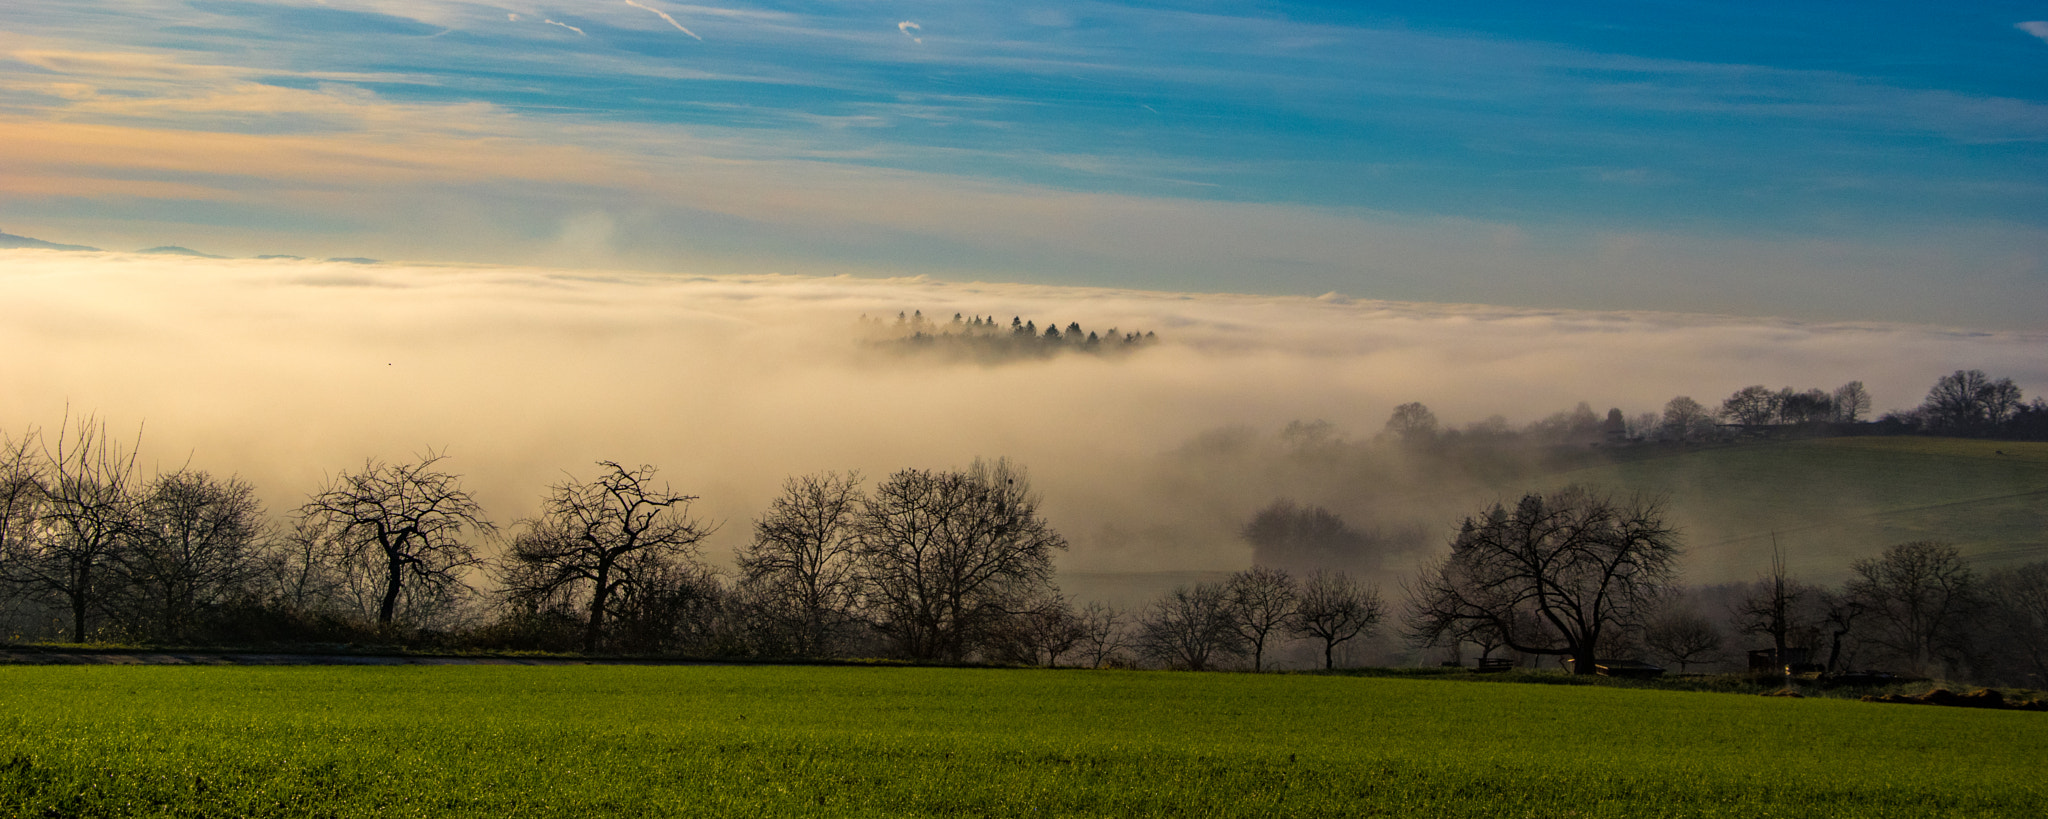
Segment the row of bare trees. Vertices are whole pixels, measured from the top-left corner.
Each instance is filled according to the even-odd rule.
[[[1874,557],[1853,561],[1849,579],[1835,587],[1808,583],[1791,573],[1780,555],[1761,579],[1741,589],[1728,604],[1734,631],[1770,640],[1774,656],[1789,665],[1804,665],[1832,672],[1876,668],[1907,674],[2036,685],[2048,678],[2048,561],[1981,571],[1971,566],[1954,545],[1937,541],[1915,541],[1892,545]]]
[[[498,618],[478,628],[476,641],[511,646],[609,651],[821,657],[884,654],[922,660],[1009,659],[1071,649],[1040,622],[1052,614],[1072,616],[1052,585],[1052,554],[1067,545],[1038,512],[1038,499],[1022,469],[1003,459],[952,471],[903,469],[869,490],[857,475],[828,473],[792,478],[755,525],[752,539],[737,553],[738,575],[728,581],[702,562],[701,542],[716,528],[688,514],[694,498],[659,482],[654,467],[602,462],[595,478],[566,480],[552,487],[535,517],[515,522],[502,558],[482,564],[497,581]],[[430,459],[402,468],[381,465],[340,479],[310,500],[301,513],[373,558],[383,571],[379,624],[389,624],[408,586],[431,599],[453,586],[456,568],[481,563],[458,536],[493,532],[475,505]],[[365,480],[388,473],[393,482]]]
[[[966,471],[902,470],[868,492],[857,475],[825,474],[793,478],[756,524],[753,541],[740,551],[737,591],[760,615],[758,634],[774,652],[797,656],[830,656],[880,636],[900,657],[958,660],[1017,652],[1020,645],[1057,654],[1071,645],[1057,638],[1058,624],[1038,623],[1067,608],[1052,584],[1052,556],[1067,543],[1038,512],[1039,501],[1021,468],[1005,460],[978,461]]]
[[[1280,569],[1253,569],[1224,582],[1176,590],[1137,616],[1096,602],[1078,608],[1054,587],[1051,559],[1067,543],[1043,517],[1024,470],[1005,460],[981,461],[960,471],[902,470],[870,488],[856,473],[792,477],[757,521],[729,579],[704,565],[700,546],[716,527],[690,516],[691,497],[661,482],[654,467],[601,462],[591,478],[570,477],[550,487],[536,515],[500,529],[437,452],[399,463],[372,460],[330,478],[280,521],[270,520],[247,482],[186,469],[141,477],[134,448],[114,442],[104,424],[87,418],[48,437],[7,438],[0,472],[0,569],[17,630],[74,640],[115,639],[166,643],[337,640],[457,641],[472,646],[819,657],[883,654],[923,660],[983,660],[1045,664],[1151,664],[1198,669],[1244,660],[1263,669],[1272,646],[1287,639],[1316,640],[1330,666],[1340,645],[1371,632],[1386,613],[1377,593],[1340,572],[1315,572],[1300,583]]]
[[[1193,669],[1241,664],[1263,670],[1276,645],[1294,639],[1318,646],[1328,668],[1344,645],[1373,634],[1388,612],[1377,591],[1338,571],[1314,571],[1302,579],[1263,565],[1216,583],[1177,588],[1135,615],[1095,603],[1078,608],[1054,587],[1052,559],[1067,543],[1042,515],[1026,474],[1008,460],[978,461],[965,470],[903,470],[870,487],[855,473],[793,477],[753,525],[730,578],[704,565],[701,547],[715,527],[689,515],[693,498],[659,481],[655,468],[601,461],[595,475],[551,486],[536,515],[499,530],[438,453],[336,474],[281,521],[269,520],[248,483],[184,467],[143,477],[133,448],[113,440],[103,423],[84,418],[46,436],[0,437],[0,582],[13,627],[38,635],[179,643],[452,638],[477,646],[796,657],[869,656],[1059,664],[1145,663]],[[1724,604],[1732,619],[1717,626],[1677,583],[1678,539],[1654,499],[1619,499],[1575,487],[1492,506],[1465,521],[1445,553],[1409,584],[1402,626],[1413,643],[1571,659],[1574,669],[1590,671],[1601,658],[1646,650],[1684,665],[1716,660],[1725,630],[1770,637],[1778,658],[1803,652],[1831,670],[1873,666],[2001,679],[2048,678],[2048,563],[1977,574],[1951,545],[1904,543],[1853,565],[1854,579],[1837,590],[1803,584],[1778,563],[1763,581]],[[1322,536],[1343,526],[1318,509],[1276,505],[1246,528],[1247,539]]]
[[[1152,604],[1137,623],[1132,646],[1142,658],[1167,667],[1200,670],[1248,660],[1253,671],[1263,670],[1271,648],[1286,638],[1319,642],[1325,668],[1335,668],[1337,648],[1354,639],[1371,635],[1387,613],[1376,588],[1362,586],[1342,571],[1316,571],[1299,583],[1284,570],[1257,565],[1220,583],[1204,583],[1176,588]]]
[[[1741,388],[1713,406],[1684,395],[1673,397],[1660,411],[1628,416],[1618,408],[1609,409],[1603,419],[1584,403],[1516,430],[1500,415],[1456,429],[1443,429],[1434,413],[1419,401],[1396,406],[1384,426],[1384,437],[1412,448],[1442,448],[1515,442],[1540,445],[1639,442],[1695,442],[1729,438],[1736,433],[1722,425],[1751,428],[1790,427],[1810,428],[1853,424],[1863,434],[1899,434],[1920,433],[2035,440],[2048,439],[2048,399],[2025,400],[2022,390],[2009,378],[1994,378],[1979,369],[1959,370],[1938,378],[1918,407],[1887,412],[1871,424],[1873,398],[1861,381],[1851,381],[1831,390],[1753,385]]]
[[[471,545],[472,536],[494,531],[456,477],[436,469],[437,455],[406,465],[369,464],[359,473],[344,473],[309,498],[286,527],[272,523],[248,482],[185,467],[145,477],[137,466],[136,448],[113,439],[105,423],[89,417],[67,422],[53,435],[6,436],[0,454],[0,576],[14,629],[77,640],[108,638],[179,643],[214,638],[247,625],[273,630],[282,611],[291,619],[344,621],[359,613],[374,629],[441,609],[463,589],[462,574],[481,563]]]
[[[1781,555],[1758,582],[1718,595],[1727,615],[1722,625],[1702,610],[1701,595],[1677,584],[1678,539],[1652,498],[1615,499],[1583,488],[1569,487],[1552,493],[1527,495],[1512,507],[1497,504],[1463,523],[1447,554],[1423,570],[1409,590],[1406,631],[1417,646],[1477,647],[1484,658],[1500,648],[1525,656],[1566,658],[1577,673],[1590,673],[1602,660],[1651,654],[1684,667],[1725,661],[1724,629],[1770,641],[1770,667],[1801,666],[1827,673],[1877,669],[1901,674],[2035,685],[2048,679],[2048,562],[1977,572],[1952,544],[1926,540],[1897,544],[1851,565],[1851,579],[1837,588],[1811,585],[1791,575]]]
[[[87,418],[68,422],[47,440],[38,435],[0,436],[0,581],[19,592],[8,599],[11,608],[20,608],[21,596],[43,601],[42,610],[69,635],[90,635],[106,619],[120,624],[123,631],[178,639],[191,634],[206,613],[263,581],[271,568],[262,549],[263,513],[250,485],[232,477],[224,479],[187,468],[143,478],[136,468],[135,450],[111,439],[103,422]]]
[[[133,450],[112,440],[102,422],[67,423],[56,435],[0,439],[0,579],[16,632],[74,640],[115,639],[176,643],[330,639],[445,640],[508,647],[819,656],[859,653],[947,660],[1045,655],[1050,662],[1079,643],[1059,633],[1079,617],[1052,586],[1052,555],[1067,544],[1043,518],[1024,470],[1003,459],[956,471],[902,470],[868,491],[854,474],[795,477],[758,522],[731,581],[704,565],[700,544],[716,528],[689,515],[692,497],[661,483],[654,467],[600,462],[595,477],[567,479],[549,488],[537,514],[500,530],[436,452],[400,464],[373,460],[332,477],[280,522],[269,520],[246,481],[183,469],[143,478]]]

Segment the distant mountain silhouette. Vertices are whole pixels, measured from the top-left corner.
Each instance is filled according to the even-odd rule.
[[[101,252],[101,248],[79,245],[60,244],[33,238],[0,232],[0,249],[15,249],[19,248],[76,251]],[[170,255],[209,259],[229,259],[234,257],[205,253],[181,246],[165,245],[134,251],[139,254]],[[364,257],[330,257],[326,262],[371,265],[383,264],[382,260]],[[287,254],[267,254],[252,257],[261,260],[305,261],[306,257]]]
[[[62,244],[0,232],[0,249],[28,248],[73,251],[99,251],[99,248],[87,246]]]
[[[176,246],[159,246],[135,251],[140,254],[175,255],[214,259],[227,259],[228,257],[205,253],[187,248]]]

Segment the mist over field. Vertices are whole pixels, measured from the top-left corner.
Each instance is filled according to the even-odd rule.
[[[961,468],[977,457],[1009,456],[1027,467],[1045,498],[1044,512],[1074,545],[1059,561],[1064,571],[1229,571],[1247,566],[1251,552],[1235,533],[1253,511],[1281,496],[1332,505],[1358,525],[1415,489],[1345,484],[1342,476],[1290,477],[1262,466],[1301,448],[1279,433],[1291,421],[1328,420],[1336,440],[1370,440],[1397,404],[1420,400],[1452,427],[1499,415],[1518,426],[1584,402],[1637,416],[1683,393],[1711,406],[1745,384],[1830,388],[1855,378],[1867,384],[1878,412],[1918,405],[1935,377],[1965,367],[2010,377],[2035,394],[2048,385],[2043,335],[1884,324],[1832,324],[1665,313],[1591,312],[1323,298],[1217,295],[1078,287],[786,275],[609,274],[541,268],[262,261],[0,250],[0,346],[0,431],[54,430],[66,415],[98,414],[122,440],[140,437],[144,471],[189,465],[253,481],[274,515],[290,511],[334,472],[439,449],[500,524],[532,513],[546,486],[601,459],[657,465],[677,489],[701,496],[695,512],[723,524],[706,556],[722,564],[787,475],[856,469],[874,481],[901,467]],[[989,365],[891,353],[864,343],[859,318],[917,310],[942,323],[956,313],[1158,333],[1161,342],[1120,357],[1070,355]]]

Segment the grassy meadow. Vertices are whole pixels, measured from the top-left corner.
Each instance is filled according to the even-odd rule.
[[[1532,816],[1991,816],[2040,817],[2048,807],[2040,760],[2048,759],[2048,715],[1599,687],[1461,684],[1444,681],[1322,676],[864,667],[568,666],[309,667],[0,667],[0,816],[472,816],[837,815]]]

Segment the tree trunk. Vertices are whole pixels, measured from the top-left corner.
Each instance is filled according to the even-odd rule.
[[[73,623],[73,642],[80,643],[85,642],[88,596],[82,591],[71,595]]]
[[[1573,652],[1573,675],[1593,675],[1597,673],[1597,655],[1594,646],[1589,642]]]
[[[67,595],[71,604],[73,619],[72,641],[80,643],[85,642],[89,604],[91,600],[92,564],[88,561],[74,562],[75,570],[72,587]]]
[[[601,555],[599,559],[586,630],[584,646],[585,653],[594,653],[599,650],[609,589],[609,572],[612,567],[610,555]]]
[[[387,586],[381,602],[378,621],[380,627],[388,626],[394,621],[395,611],[401,588],[400,587],[404,565],[402,561],[394,556],[388,560]]]
[[[1326,640],[1325,653],[1325,666],[1326,670],[1334,670],[1334,641]]]

